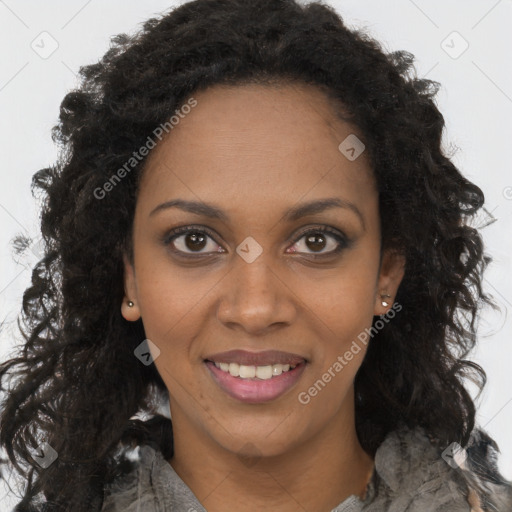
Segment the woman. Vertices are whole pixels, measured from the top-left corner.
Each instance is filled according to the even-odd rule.
[[[479,234],[466,223],[483,206],[483,191],[463,177],[440,148],[443,119],[433,101],[437,84],[411,76],[412,56],[402,51],[387,56],[373,39],[347,29],[333,9],[315,2],[304,7],[291,0],[195,0],[147,23],[136,37],[118,36],[100,63],[81,68],[82,85],[64,98],[55,137],[65,147],[58,164],[35,174],[34,185],[46,193],[41,227],[47,248],[23,300],[26,348],[22,355],[3,364],[0,376],[19,365],[17,381],[4,398],[0,438],[12,464],[27,477],[28,485],[17,510],[72,511],[255,511],[270,506],[280,511],[428,511],[511,510],[512,488],[497,471],[495,442],[475,424],[475,406],[461,379],[469,376],[483,389],[486,372],[464,358],[476,342],[474,321],[482,304],[491,302],[480,287],[487,261]]]

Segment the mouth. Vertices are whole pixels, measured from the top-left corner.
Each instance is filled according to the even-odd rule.
[[[291,389],[298,381],[302,375],[308,363],[306,358],[297,354],[275,351],[268,351],[256,353],[239,350],[214,354],[204,359],[204,363],[213,379],[220,389],[233,398],[246,403],[259,403],[268,402],[276,399]]]

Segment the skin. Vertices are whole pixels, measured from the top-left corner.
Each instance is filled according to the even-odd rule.
[[[319,89],[307,84],[284,83],[273,85],[215,86],[194,95],[197,104],[149,154],[137,199],[133,230],[134,260],[125,259],[125,299],[120,309],[129,322],[142,317],[147,337],[161,350],[154,362],[168,389],[173,424],[175,455],[168,461],[209,512],[232,510],[254,512],[270,505],[283,512],[302,510],[329,511],[352,494],[363,497],[375,463],[361,447],[355,429],[353,380],[366,352],[365,345],[308,404],[299,403],[298,394],[309,389],[348,349],[359,334],[372,325],[373,315],[382,315],[391,308],[382,305],[381,293],[388,293],[391,306],[404,272],[404,259],[396,253],[384,251],[380,268],[380,227],[378,193],[365,152],[350,162],[337,147],[350,134],[359,134],[357,128],[337,118],[331,101]],[[302,355],[309,361],[297,385],[276,400],[260,404],[245,404],[231,397],[217,386],[203,360],[207,355],[235,348],[256,351],[277,349]],[[189,261],[176,255],[161,239],[173,228],[187,225],[210,228],[216,235],[195,250],[211,255]],[[362,219],[350,208],[334,208],[287,223],[283,219],[284,211],[297,204],[335,196],[356,205]],[[213,203],[230,217],[226,222],[172,208],[149,215],[160,204],[175,198]],[[326,232],[324,245],[309,245],[300,228],[329,226],[342,232],[353,242],[339,253],[315,260],[310,255],[327,253],[337,247],[337,241]],[[249,235],[262,247],[263,253],[250,264],[238,255],[235,248]],[[192,255],[195,247],[186,245],[187,234],[174,241],[174,247]]]

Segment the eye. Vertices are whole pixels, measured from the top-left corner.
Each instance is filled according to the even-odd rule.
[[[314,229],[309,229],[299,234],[299,238],[290,251],[293,253],[303,253],[308,254],[314,257],[321,257],[336,254],[349,246],[349,240],[339,231],[324,226]]]
[[[220,253],[225,252],[218,244],[214,243],[210,244],[210,250],[200,252],[206,247],[208,247],[208,239],[214,241],[214,235],[209,229],[190,226],[185,226],[174,229],[165,237],[163,241],[165,245],[173,245],[173,252],[182,253],[187,256],[196,254],[203,255],[214,252]]]
[[[165,246],[172,245],[172,251],[186,257],[203,256],[226,252],[220,245],[215,242],[215,235],[209,229],[202,227],[184,226],[175,229],[170,232],[164,237],[163,242]],[[300,233],[290,251],[292,253],[303,253],[313,257],[321,257],[328,256],[339,253],[350,245],[350,242],[343,233],[325,226],[315,228],[311,228]]]

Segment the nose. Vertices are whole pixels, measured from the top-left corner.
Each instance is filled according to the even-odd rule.
[[[221,295],[217,311],[217,319],[230,329],[237,329],[253,336],[261,336],[277,328],[291,325],[296,317],[297,313],[297,299],[283,273],[278,270],[278,266],[271,264],[264,251],[256,260],[249,263],[237,255],[233,264],[234,266],[221,287]]]

